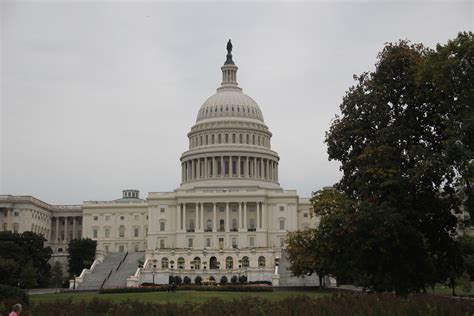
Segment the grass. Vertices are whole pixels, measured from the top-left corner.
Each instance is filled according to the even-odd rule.
[[[218,291],[214,292],[210,291],[178,291],[174,293],[160,292],[128,293],[110,294],[100,294],[92,292],[85,292],[49,294],[34,295],[29,297],[32,303],[49,302],[59,300],[65,300],[71,298],[74,303],[82,300],[87,301],[97,298],[105,300],[116,301],[136,300],[141,302],[154,303],[182,303],[186,302],[201,303],[213,298],[219,298],[225,301],[231,300],[235,298],[254,297],[264,298],[274,301],[283,299],[292,296],[300,296],[319,297],[332,294],[331,292],[311,291],[304,292],[300,291],[255,292],[224,292]]]
[[[445,285],[439,284],[435,286],[434,293],[430,288],[429,293],[448,295],[452,295],[452,289]],[[471,282],[471,290],[469,293],[464,291],[461,287],[462,286],[457,286],[455,289],[456,295],[474,295],[474,282]]]

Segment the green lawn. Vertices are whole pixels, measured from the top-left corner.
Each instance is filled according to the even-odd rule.
[[[90,300],[96,297],[100,299],[118,301],[129,300],[137,300],[142,302],[165,303],[203,302],[211,298],[219,298],[225,300],[231,300],[235,298],[252,296],[274,300],[279,300],[289,296],[306,295],[312,297],[317,297],[331,294],[330,292],[308,291],[304,292],[300,291],[257,292],[242,292],[200,291],[178,291],[174,293],[160,292],[126,293],[112,294],[101,294],[89,292],[81,293],[63,293],[53,294],[33,295],[29,297],[33,303],[58,300],[62,300],[70,298],[74,301],[86,300]]]
[[[442,294],[451,295],[452,293],[452,289],[449,287],[445,285],[437,284],[434,291],[430,290],[429,293]],[[470,292],[466,292],[459,286],[456,287],[455,291],[457,295],[474,295],[474,282],[471,282],[471,290]]]

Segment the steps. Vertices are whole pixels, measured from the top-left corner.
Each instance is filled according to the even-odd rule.
[[[77,286],[77,290],[98,290],[101,286],[104,281],[107,277],[111,270],[114,271],[117,267],[125,255],[124,253],[111,253],[105,257],[102,263],[97,264],[92,272],[92,273],[86,275],[83,282]]]
[[[140,260],[144,261],[145,256],[144,252],[133,252],[129,253],[117,271],[114,269],[109,279],[105,283],[103,288],[113,288],[126,287],[127,279],[131,276],[135,274],[138,267],[138,261]]]

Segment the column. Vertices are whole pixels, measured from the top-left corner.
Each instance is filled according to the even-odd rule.
[[[257,178],[257,160],[255,156],[253,159],[253,177],[256,178]]]
[[[249,178],[249,157],[245,157],[244,159],[245,159],[244,169],[245,177],[248,178]]]
[[[264,165],[263,158],[261,158],[260,161],[260,178],[262,178],[263,180],[264,176]]]
[[[276,163],[276,169],[275,167],[276,175],[276,180],[278,183],[278,163]]]
[[[204,213],[204,203],[201,204],[200,217],[201,215],[200,220],[200,226],[202,232],[204,229],[204,219],[203,221]]]
[[[76,239],[76,219],[77,218],[73,217],[73,239]]]
[[[243,224],[244,231],[247,231],[247,202],[244,202],[244,226]]]
[[[221,167],[219,171],[219,173],[222,177],[225,176],[225,169],[224,162],[224,158],[223,156],[219,157],[221,158]]]
[[[56,221],[56,225],[55,238],[54,242],[57,243],[59,239],[59,217],[55,217]]]
[[[269,173],[270,167],[269,161],[267,158],[266,160],[266,179],[270,179],[270,171]]]
[[[181,165],[182,170],[181,175],[181,182],[184,182],[184,173],[183,162]]]
[[[241,178],[239,177],[241,177],[241,158],[242,157],[238,156],[237,165],[237,177]]]
[[[199,214],[200,208],[200,203],[196,203],[198,204],[195,204],[195,230],[196,232],[198,227],[200,228]]]
[[[216,203],[213,203],[213,232],[217,232],[217,226],[216,222],[217,220],[217,216]]]
[[[182,230],[182,223],[181,210],[182,212],[181,204],[178,204],[177,207],[177,221],[176,219],[177,224],[176,227],[177,225],[177,230],[180,231]]]
[[[205,176],[204,177],[205,179],[209,178],[208,169],[208,161],[207,157],[205,158],[204,159],[204,172]]]
[[[67,215],[64,220],[64,239],[63,239],[66,243],[67,239]]]
[[[239,202],[239,215],[238,226],[238,230],[241,231],[243,226],[242,223],[242,204],[243,203]]]
[[[267,224],[266,225],[267,218],[266,211],[266,207],[263,201],[262,203],[262,221],[261,225],[263,230],[266,230]]]
[[[229,226],[230,228],[229,221],[229,204],[227,201],[226,206],[226,216],[225,231],[228,232],[230,231]]]
[[[187,231],[186,218],[186,203],[183,203],[183,221],[184,231]]]
[[[216,159],[215,157],[211,158],[213,159],[212,170],[213,170],[212,174],[213,172],[213,178],[215,178],[217,173],[216,171],[217,169],[216,163]]]
[[[195,164],[195,160],[193,158],[191,161],[191,180],[195,180],[196,178]]]
[[[258,231],[260,227],[260,221],[261,203],[259,202],[257,202],[256,214],[257,216],[256,227]]]
[[[13,209],[9,208],[7,210],[7,216],[6,220],[7,226],[7,231],[12,231],[13,233],[12,218],[12,213],[11,215],[12,210]]]

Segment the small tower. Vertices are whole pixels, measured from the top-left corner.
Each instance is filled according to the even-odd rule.
[[[134,198],[138,199],[139,197],[139,190],[131,189],[127,189],[123,190],[123,198]]]
[[[240,90],[242,89],[238,87],[237,78],[237,72],[238,68],[235,64],[232,58],[232,46],[233,48],[230,38],[227,44],[227,51],[226,60],[224,64],[221,68],[222,72],[222,80],[221,87],[217,89],[219,90],[225,88],[232,88]]]

